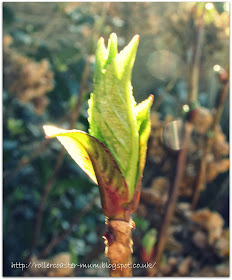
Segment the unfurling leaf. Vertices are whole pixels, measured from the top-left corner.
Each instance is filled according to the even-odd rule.
[[[66,130],[51,126],[43,126],[44,130],[47,137],[56,137],[66,149],[70,155],[74,160],[87,174],[95,183],[99,185],[99,189],[101,194],[102,206],[105,216],[112,217],[121,213],[126,209],[122,206],[128,202],[128,190],[126,182],[117,164],[107,148],[100,141],[84,132],[76,130]]]
[[[142,175],[145,163],[147,144],[150,131],[150,110],[153,100],[152,94],[144,101],[137,105],[134,99],[131,81],[131,75],[140,36],[136,35],[126,47],[119,54],[117,47],[117,35],[114,33],[110,35],[107,48],[105,47],[103,38],[99,39],[96,52],[96,56],[94,80],[94,89],[89,101],[89,135],[84,132],[76,130],[65,130],[50,126],[44,126],[45,133],[49,137],[57,137],[71,156],[77,163],[99,187],[104,214],[109,218],[126,219],[127,213],[131,213],[136,210],[140,197],[142,179]]]
[[[132,94],[131,77],[132,68],[134,63],[137,48],[140,36],[136,35],[129,44],[119,54],[117,48],[117,36],[113,33],[110,37],[108,44],[108,48],[106,49],[102,38],[99,39],[96,55],[96,61],[94,81],[94,90],[89,101],[89,122],[90,126],[89,133],[105,144],[116,161],[122,173],[126,180],[129,190],[129,197],[132,198],[137,182],[137,176],[139,156],[139,134],[137,128],[136,111],[135,102]]]

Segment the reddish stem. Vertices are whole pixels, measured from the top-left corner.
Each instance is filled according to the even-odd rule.
[[[170,193],[169,198],[166,204],[166,209],[162,224],[161,229],[159,233],[157,245],[155,249],[154,263],[155,261],[156,263],[156,267],[155,265],[156,272],[157,272],[163,252],[164,251],[167,238],[167,231],[171,220],[173,216],[176,204],[178,197],[178,192],[180,184],[183,174],[185,166],[187,151],[187,145],[191,136],[192,129],[192,125],[191,124],[187,122],[185,125],[185,132],[183,142],[183,147],[179,154],[178,159],[176,171],[176,176],[172,187]]]

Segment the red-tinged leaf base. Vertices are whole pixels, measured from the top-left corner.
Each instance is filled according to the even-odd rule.
[[[66,130],[51,126],[44,126],[45,134],[49,137],[56,137],[66,149],[70,155],[74,160],[99,187],[101,199],[102,208],[105,215],[106,216],[113,219],[120,219],[124,218],[126,210],[124,205],[128,203],[129,196],[127,184],[116,162],[109,151],[104,144],[92,136],[89,135],[84,132],[76,130]]]

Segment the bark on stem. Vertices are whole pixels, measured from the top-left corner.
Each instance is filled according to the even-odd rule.
[[[132,237],[132,232],[133,228],[132,221],[128,222],[121,220],[112,220],[106,219],[106,223],[107,231],[104,237],[105,239],[105,256],[109,259],[110,267],[110,277],[132,277],[132,254],[133,250],[132,248],[133,244]]]

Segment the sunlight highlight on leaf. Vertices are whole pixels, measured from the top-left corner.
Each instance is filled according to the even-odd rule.
[[[82,169],[93,181],[94,183],[98,184],[98,183],[92,163],[88,154],[82,145],[78,144],[75,140],[74,138],[66,136],[57,136],[63,134],[67,134],[67,130],[58,128],[53,126],[49,126],[45,125],[46,126],[43,126],[45,133],[48,138],[53,137],[57,137],[58,139],[68,152],[73,159]],[[84,133],[81,131],[77,131],[75,132]]]
[[[147,144],[148,139],[150,134],[151,127],[150,118],[150,109],[152,105],[154,98],[151,94],[148,98],[136,106],[137,123],[139,134],[139,156],[140,154],[139,161],[139,169],[137,175],[137,183],[139,179],[143,172],[144,167],[146,158]]]
[[[89,125],[90,123],[89,133],[106,145],[113,157],[116,161],[122,173],[126,180],[129,190],[129,195],[132,199],[134,189],[136,186],[136,179],[139,157],[139,136],[137,128],[137,123],[135,111],[135,103],[132,90],[131,81],[131,74],[139,41],[139,37],[137,34],[126,47],[119,53],[117,49],[117,37],[114,32],[109,38],[107,52],[105,47],[103,39],[99,39],[96,55],[96,62],[94,82],[94,91],[91,95],[89,102]],[[108,50],[108,58],[105,57]]]
[[[124,205],[128,204],[129,194],[127,184],[116,162],[109,151],[105,146],[105,145],[95,138],[82,131],[76,130],[66,130],[51,126],[43,126],[44,130],[47,137],[56,137],[66,149],[70,155],[74,160],[87,174],[95,183],[99,185],[99,189],[101,194],[102,206],[105,215],[109,217],[113,217],[125,211]]]

